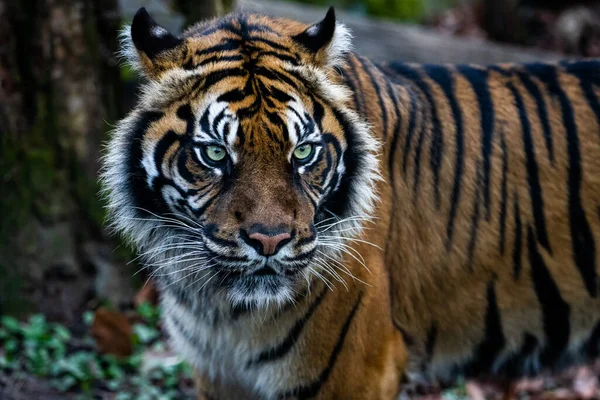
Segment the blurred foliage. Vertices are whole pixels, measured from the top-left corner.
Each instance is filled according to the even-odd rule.
[[[55,388],[61,392],[79,392],[91,396],[99,390],[115,394],[115,398],[119,400],[148,399],[172,399],[181,398],[180,387],[182,381],[190,381],[192,374],[191,368],[182,362],[168,364],[158,363],[150,368],[141,368],[145,352],[163,352],[165,348],[161,333],[157,328],[161,310],[145,302],[136,311],[142,321],[135,324],[133,337],[134,353],[128,357],[120,358],[98,353],[93,338],[88,335],[78,339],[63,325],[48,322],[43,315],[32,315],[27,322],[20,322],[15,318],[4,316],[0,318],[0,372],[15,378],[28,374],[49,380]],[[84,321],[89,327],[94,318],[92,311],[84,314]]]

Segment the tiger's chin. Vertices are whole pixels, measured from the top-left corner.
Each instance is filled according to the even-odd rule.
[[[235,307],[243,307],[257,309],[272,307],[281,307],[297,301],[298,293],[303,291],[303,286],[306,286],[306,281],[300,278],[301,274],[291,276],[275,274],[262,274],[240,275],[234,276],[230,275],[221,280],[219,284],[224,291],[229,302]]]

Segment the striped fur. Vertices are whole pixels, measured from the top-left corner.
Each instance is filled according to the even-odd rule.
[[[349,51],[349,34],[330,9],[324,20],[312,26],[259,15],[237,14],[196,25],[177,39],[156,25],[144,12],[138,13],[129,34],[124,34],[124,55],[148,80],[136,109],[119,124],[107,148],[103,178],[114,228],[125,234],[140,251],[162,291],[165,325],[177,350],[196,367],[200,398],[393,399],[402,380],[451,381],[458,376],[529,375],[598,356],[600,333],[597,250],[600,234],[600,61],[586,61],[549,64],[478,66],[375,64]],[[246,234],[257,226],[292,233],[274,256],[264,257]],[[224,162],[207,159],[206,144],[216,144],[228,153]],[[294,150],[304,142],[315,146],[305,161],[294,160]]]

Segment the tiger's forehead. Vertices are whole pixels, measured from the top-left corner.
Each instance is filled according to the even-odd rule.
[[[194,121],[193,142],[200,144],[216,143],[228,147],[233,154],[240,150],[250,152],[260,151],[281,152],[289,153],[298,143],[309,141],[315,142],[320,140],[320,132],[305,104],[297,96],[290,96],[287,101],[269,105],[256,106],[254,112],[249,112],[245,101],[231,103],[226,101],[220,96],[211,96],[191,106]]]
[[[303,58],[311,56],[290,38],[306,29],[306,25],[295,21],[283,19],[276,19],[258,14],[246,14],[242,13],[215,20],[209,21],[201,25],[193,27],[184,33],[188,50],[187,68],[204,65],[213,61],[217,55],[228,57],[230,61],[237,61],[250,58],[256,59],[274,57],[298,64]]]

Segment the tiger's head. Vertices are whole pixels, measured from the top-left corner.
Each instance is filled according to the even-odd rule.
[[[335,274],[337,258],[347,245],[343,239],[359,234],[363,222],[370,217],[376,198],[374,187],[377,176],[377,143],[366,126],[348,106],[348,92],[341,82],[339,69],[350,46],[349,33],[336,19],[332,8],[321,22],[308,26],[296,22],[253,14],[235,14],[196,25],[176,38],[141,9],[123,35],[123,53],[130,65],[145,77],[137,107],[118,125],[107,147],[102,176],[113,226],[132,241],[158,281],[188,297],[208,293],[232,304],[260,306],[270,303],[284,304],[317,276]]]

